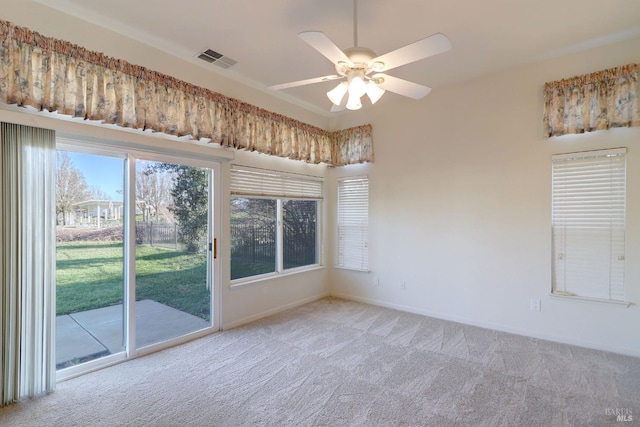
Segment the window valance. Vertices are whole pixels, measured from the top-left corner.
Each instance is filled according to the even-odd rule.
[[[638,64],[630,64],[623,66],[608,69],[598,72],[552,82],[545,83],[544,93],[544,122],[545,132],[550,136],[557,136],[565,134],[580,133],[617,127],[640,126],[640,88],[638,84]]]
[[[225,146],[315,163],[342,165],[373,161],[371,125],[367,125],[335,132],[330,132],[180,80],[61,40],[43,36],[24,27],[19,27],[0,19],[0,102],[49,111],[120,126],[206,140]]]

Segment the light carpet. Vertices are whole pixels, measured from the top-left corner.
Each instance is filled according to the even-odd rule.
[[[58,384],[54,393],[0,409],[0,424],[14,426],[417,426],[574,426],[633,425],[640,422],[640,359],[484,329],[345,300],[328,298],[233,329]],[[631,422],[616,421],[616,413],[633,417]]]

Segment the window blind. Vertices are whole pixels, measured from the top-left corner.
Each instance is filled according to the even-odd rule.
[[[231,171],[231,194],[235,196],[242,196],[291,199],[306,199],[321,200],[323,196],[322,184],[323,182],[322,178],[304,175],[300,175],[262,169],[233,165]]]
[[[624,301],[625,253],[626,171],[625,158],[626,148],[558,155],[552,157],[552,197],[553,271],[553,292],[557,294],[574,295]]]
[[[367,177],[351,177],[338,180],[338,252],[337,267],[363,271],[368,271],[368,204],[369,186]]]

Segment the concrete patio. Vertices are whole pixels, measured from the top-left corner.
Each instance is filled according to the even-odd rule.
[[[108,355],[124,351],[123,340],[123,306],[120,304],[112,306],[65,315],[57,316],[56,321],[56,365],[58,369],[95,359]],[[187,334],[211,326],[208,322],[196,316],[189,314],[152,300],[142,300],[136,302],[136,346],[140,348]]]

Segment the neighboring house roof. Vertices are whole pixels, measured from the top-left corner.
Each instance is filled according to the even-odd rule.
[[[116,200],[88,200],[86,201],[78,202],[71,205],[80,208],[90,208],[98,206],[109,206],[114,208],[118,208],[123,206],[123,202]]]

